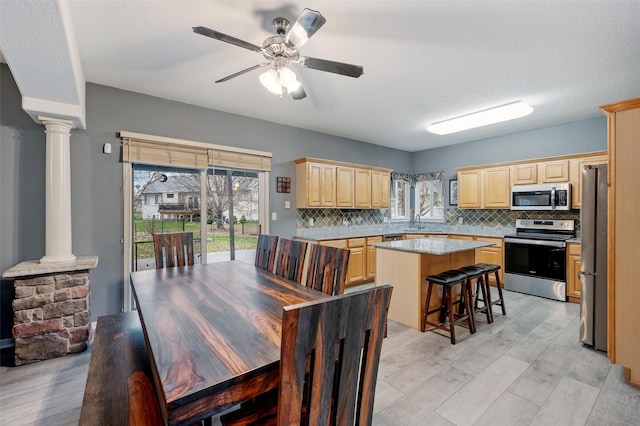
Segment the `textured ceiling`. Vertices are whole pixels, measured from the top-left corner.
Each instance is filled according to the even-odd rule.
[[[284,124],[411,151],[415,151],[573,121],[601,115],[598,105],[640,96],[640,1],[316,1],[294,2],[270,1],[73,1],[63,2],[69,9],[71,37],[77,48],[86,81]],[[267,37],[275,35],[270,22],[279,15],[294,21],[304,7],[320,11],[328,22],[300,49],[303,55],[363,65],[365,74],[358,79],[293,66],[308,95],[304,100],[281,99],[265,90],[258,81],[259,70],[216,85],[214,81],[265,60],[260,54],[193,33],[190,27],[202,25],[258,45]],[[520,99],[535,107],[534,113],[525,118],[445,136],[430,135],[424,128],[432,122]],[[25,37],[41,26],[39,20],[24,24]],[[13,50],[11,56],[5,52],[9,65],[24,63]],[[36,53],[26,50],[20,53],[37,64]]]

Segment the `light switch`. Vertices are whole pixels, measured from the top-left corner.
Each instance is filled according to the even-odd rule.
[[[106,154],[111,154],[111,144],[109,143],[105,143],[103,146],[103,153]]]
[[[290,201],[285,201],[284,207],[287,209],[291,208],[290,207]]]
[[[271,216],[272,221],[276,221],[277,219],[277,214],[276,212],[272,212],[272,218]]]

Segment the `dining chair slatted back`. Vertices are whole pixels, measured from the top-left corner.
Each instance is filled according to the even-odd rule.
[[[224,426],[275,425],[285,426],[307,424],[330,425],[372,425],[373,408],[379,360],[392,288],[389,284],[365,290],[283,307],[280,367],[280,382],[277,392],[270,392],[246,403],[240,408],[219,418]]]
[[[278,248],[276,256],[276,267],[275,274],[281,276],[298,283],[302,282],[304,263],[307,247],[307,243],[302,241],[292,240],[280,238],[278,242]]]
[[[181,267],[194,264],[193,232],[174,232],[170,233],[157,233],[153,235],[154,248],[156,264],[156,269],[172,267]]]
[[[277,246],[278,238],[277,236],[272,236],[264,234],[260,234],[258,237],[258,241],[256,249],[255,260],[255,266],[269,271],[273,272]]]
[[[312,244],[309,250],[309,264],[307,273],[306,286],[330,295],[339,295],[344,293],[346,282],[347,272],[350,250],[316,244]]]
[[[316,301],[303,303],[286,307],[283,314],[279,389],[277,419],[279,425],[301,424],[302,416],[312,419],[311,423],[334,425],[370,425],[372,421],[374,399],[378,368],[388,308],[393,288],[389,284],[370,289]]]

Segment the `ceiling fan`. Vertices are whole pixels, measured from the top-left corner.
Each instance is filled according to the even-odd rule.
[[[363,74],[362,66],[303,56],[300,56],[298,51],[317,31],[327,21],[319,12],[305,8],[292,27],[286,18],[277,18],[273,20],[273,25],[278,35],[270,37],[264,40],[262,47],[202,26],[192,27],[195,33],[235,45],[262,54],[268,62],[255,65],[218,80],[214,83],[224,82],[256,69],[271,65],[275,67],[260,75],[260,81],[268,90],[281,96],[285,93],[290,93],[293,99],[298,100],[305,98],[306,94],[295,74],[288,66],[291,62],[306,68],[329,72],[357,78]]]

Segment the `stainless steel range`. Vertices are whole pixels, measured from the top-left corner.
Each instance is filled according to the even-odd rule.
[[[566,301],[566,241],[575,237],[575,225],[574,220],[550,220],[516,219],[516,234],[505,236],[505,281],[504,285],[505,289],[553,299],[562,301]]]

